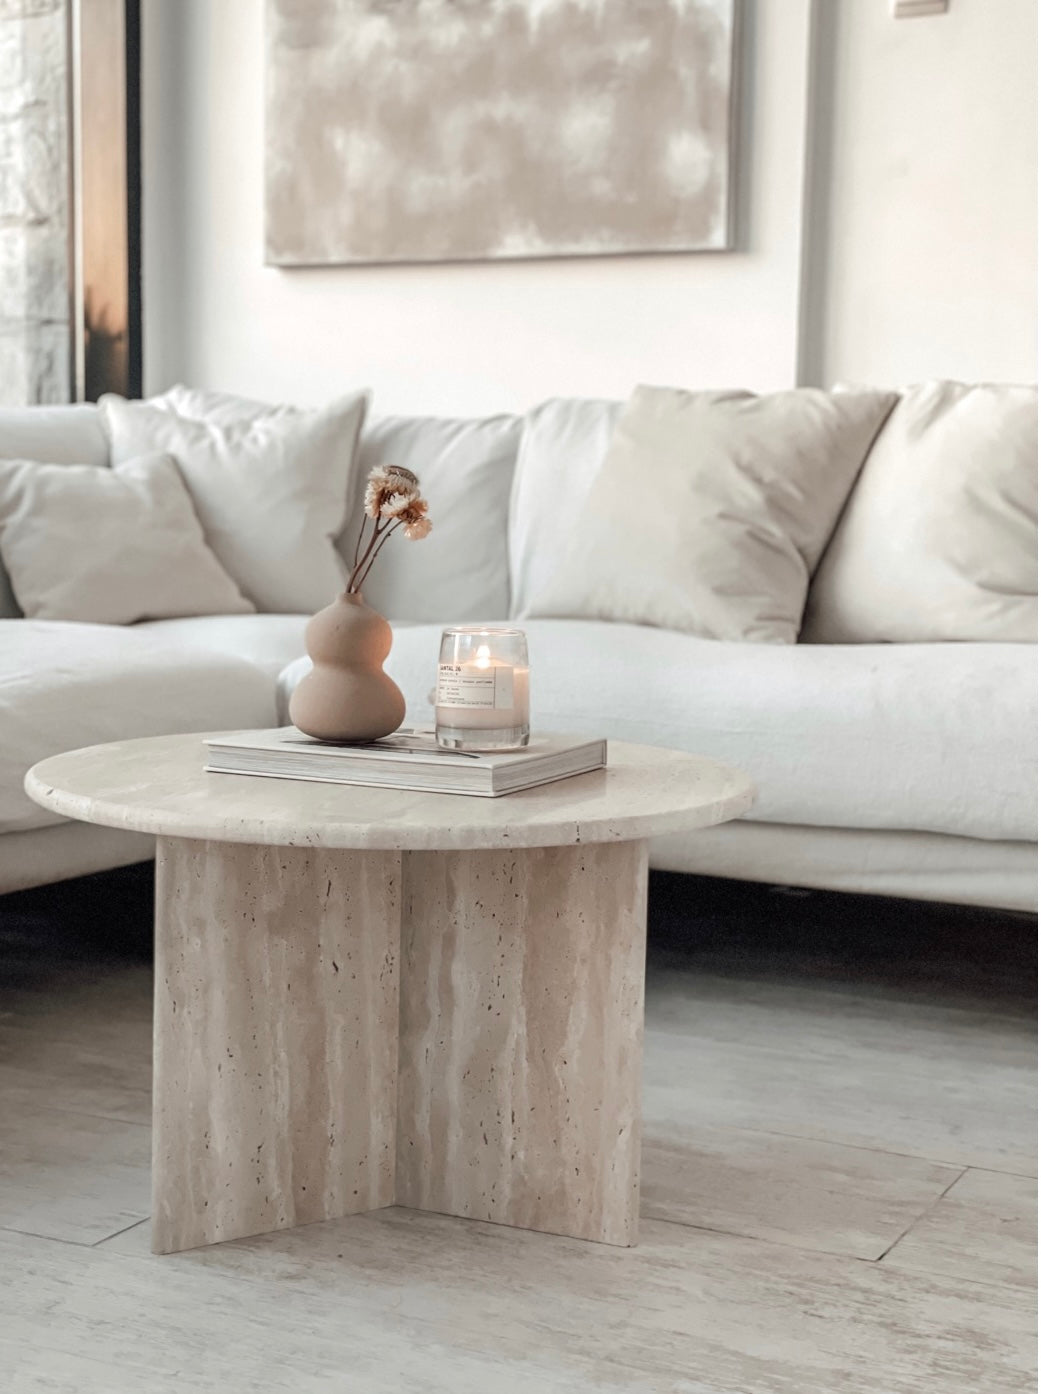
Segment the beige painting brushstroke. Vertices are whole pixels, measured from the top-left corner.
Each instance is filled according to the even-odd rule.
[[[268,0],[266,82],[266,260],[273,265],[459,260],[724,249],[729,243],[730,162],[735,0]]]

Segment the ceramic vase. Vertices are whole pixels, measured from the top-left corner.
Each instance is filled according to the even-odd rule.
[[[386,675],[382,666],[392,647],[392,630],[385,618],[366,605],[360,593],[343,593],[309,621],[304,639],[314,667],[300,682],[290,698],[289,715],[296,728],[311,736],[328,741],[370,741],[394,732],[403,722],[407,703],[397,685]]]

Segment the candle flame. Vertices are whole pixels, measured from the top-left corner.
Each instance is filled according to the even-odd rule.
[[[482,644],[477,647],[475,663],[478,668],[486,668],[490,666],[490,647],[486,644]]]

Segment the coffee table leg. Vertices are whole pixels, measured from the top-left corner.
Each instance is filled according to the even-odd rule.
[[[160,838],[157,853],[153,1188],[153,1250],[167,1252],[385,1206],[394,1202],[394,1148],[397,1053],[400,853],[317,850]]]
[[[647,862],[645,842],[513,851],[405,853],[402,868],[402,949],[396,1201],[402,1205],[622,1245],[637,1242]]]

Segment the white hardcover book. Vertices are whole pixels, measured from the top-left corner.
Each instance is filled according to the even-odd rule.
[[[293,727],[237,732],[206,739],[209,772],[496,797],[605,767],[608,747],[605,739],[581,740],[572,735],[549,733],[538,735],[522,750],[494,752],[468,752],[438,747],[432,730],[404,729],[370,744],[331,743],[308,737]]]

